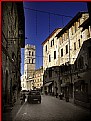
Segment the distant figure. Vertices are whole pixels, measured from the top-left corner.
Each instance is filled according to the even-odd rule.
[[[23,100],[25,103],[25,98],[26,98],[25,94],[23,94]]]

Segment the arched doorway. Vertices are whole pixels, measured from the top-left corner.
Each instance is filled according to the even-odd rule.
[[[8,102],[8,71],[6,69],[5,80],[5,95],[4,100],[5,98],[5,104],[9,103]]]

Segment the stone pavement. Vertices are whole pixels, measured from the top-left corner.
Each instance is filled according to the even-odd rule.
[[[3,113],[2,116],[2,121],[13,121],[18,111],[22,105],[21,104],[20,96],[15,103],[14,108],[13,106],[12,110],[8,110],[8,111]]]
[[[2,118],[3,120],[1,121],[14,121],[15,118],[18,112],[22,106],[21,103],[20,97],[19,97],[11,111],[9,111],[5,113],[3,113],[3,117]],[[72,103],[74,105],[73,99],[72,101],[70,98],[69,102],[66,103]],[[58,100],[60,99],[58,98],[57,98]],[[62,100],[65,101],[65,99]]]

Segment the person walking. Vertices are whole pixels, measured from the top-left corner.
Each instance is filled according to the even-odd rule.
[[[24,92],[23,97],[23,102],[25,102],[25,99],[26,97]]]
[[[21,94],[21,99],[20,97],[21,103],[22,105],[25,101],[25,97],[26,98],[25,94]]]

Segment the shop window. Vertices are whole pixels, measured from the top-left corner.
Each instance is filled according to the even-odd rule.
[[[82,90],[83,92],[87,92],[88,90],[88,84],[83,84],[82,86]]]

